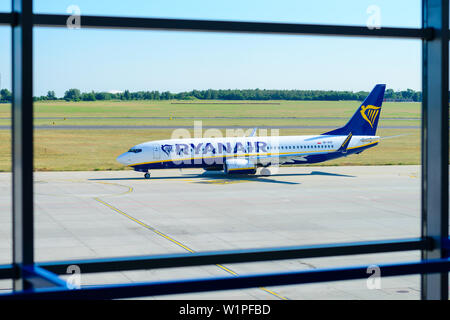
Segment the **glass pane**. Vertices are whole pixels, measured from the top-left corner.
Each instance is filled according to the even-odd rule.
[[[386,0],[374,2],[370,0],[350,0],[337,2],[332,0],[314,1],[304,1],[286,0],[280,1],[258,0],[239,1],[235,0],[221,1],[194,0],[190,1],[177,0],[163,1],[153,1],[137,0],[129,2],[113,1],[96,1],[78,0],[75,7],[73,1],[61,0],[56,4],[49,0],[35,0],[33,10],[37,13],[51,13],[55,14],[78,13],[89,15],[97,15],[174,18],[224,20],[247,21],[306,23],[319,24],[363,25],[386,27],[392,26],[411,27],[421,27],[421,0],[414,0],[390,1]]]
[[[406,40],[214,34],[202,33],[76,30],[37,28],[35,32],[35,102],[36,260],[40,261],[284,246],[414,237],[420,236],[420,99],[421,78],[420,71],[421,41]],[[240,134],[255,127],[284,136],[318,135],[345,125],[377,83],[387,83],[385,99],[376,135],[382,137],[375,148],[327,162],[274,168],[268,176],[259,167],[256,175],[227,175],[222,170],[205,172],[202,168],[186,169],[150,170],[150,179],[115,159],[124,152],[134,156],[151,156],[154,163],[168,163],[168,155],[177,151],[172,142],[162,141],[182,132],[189,135],[226,134],[226,129],[240,129]],[[221,275],[259,271],[245,268],[232,266],[192,268],[176,276]],[[302,144],[306,149],[295,160],[308,159],[304,153],[335,152],[344,141],[345,135],[339,145],[327,142]],[[144,271],[124,278],[122,274],[104,278],[86,274],[86,283],[148,279]],[[145,152],[137,152],[144,141],[159,141]],[[365,112],[368,122],[372,127],[378,114]],[[279,152],[293,152],[294,140]],[[195,121],[201,121],[202,130],[194,131]],[[348,265],[357,261],[347,258]]]
[[[0,2],[0,12],[10,12],[11,10],[11,1],[4,1]],[[3,37],[2,39],[4,39]]]

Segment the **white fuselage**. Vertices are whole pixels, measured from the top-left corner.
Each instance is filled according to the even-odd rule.
[[[133,167],[139,171],[162,168],[187,167],[212,167],[222,165],[231,159],[241,158],[256,166],[264,166],[276,163],[280,164],[297,163],[311,163],[320,162],[360,152],[367,148],[374,146],[379,142],[379,136],[352,136],[344,153],[338,151],[348,136],[324,135],[309,135],[307,136],[290,136],[262,137],[258,136],[248,137],[206,138],[178,139],[151,141],[137,145],[121,155],[116,159],[122,164]]]

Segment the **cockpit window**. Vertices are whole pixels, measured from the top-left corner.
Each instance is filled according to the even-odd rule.
[[[127,152],[137,153],[142,152],[142,149],[137,149],[133,148],[131,149]]]

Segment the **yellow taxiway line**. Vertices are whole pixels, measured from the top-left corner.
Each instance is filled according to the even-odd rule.
[[[97,197],[93,199],[104,205],[123,216],[142,226],[147,229],[152,231],[158,235],[173,243],[187,251],[191,253],[195,253],[195,251],[187,246],[167,235],[137,219],[133,217],[119,209],[111,205]],[[260,287],[260,289],[283,300],[288,300],[288,299],[278,294],[273,291],[263,287]],[[220,264],[215,265],[230,274],[234,276],[238,276],[238,274],[230,269]],[[134,189],[130,188],[128,191],[122,194],[131,192]]]

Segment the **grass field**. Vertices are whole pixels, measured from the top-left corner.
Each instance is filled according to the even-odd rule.
[[[192,126],[194,119],[180,119],[176,117],[201,117],[203,126],[242,126],[251,128],[257,126],[328,126],[337,127],[343,125],[354,112],[360,103],[356,101],[283,101],[261,102],[247,101],[222,103],[225,101],[199,101],[186,104],[174,104],[170,101],[135,101],[77,102],[35,102],[35,118],[48,118],[35,120],[35,125],[72,125],[119,125]],[[77,170],[117,170],[125,168],[114,160],[120,154],[134,145],[145,141],[170,138],[173,130],[169,129],[63,130],[41,129],[35,131],[35,169],[44,171]],[[420,110],[420,103],[392,103],[388,102],[383,105],[378,135],[382,136],[403,135],[398,137],[381,141],[380,145],[361,154],[324,163],[324,165],[367,165],[420,164],[420,158]],[[10,143],[11,139],[9,130],[0,130],[0,171],[10,171],[11,167]],[[280,129],[280,135],[319,134],[327,130],[307,128],[305,129]],[[0,103],[0,125],[10,125],[10,105]],[[391,129],[383,129],[383,126],[400,126],[405,128]],[[245,117],[260,117],[264,119],[245,119]],[[145,119],[145,117],[158,117],[162,119]]]
[[[357,101],[265,101],[261,102],[245,101],[240,102],[208,101],[193,102],[182,104],[177,104],[170,101],[114,101],[78,102],[51,101],[47,102],[38,102],[34,103],[35,117],[159,117],[279,117],[300,117],[304,118],[313,117],[340,117],[349,118],[361,103]],[[401,103],[385,102],[383,106],[382,119],[395,118],[420,118],[420,103],[408,102]],[[0,104],[0,118],[10,118],[10,104]]]

